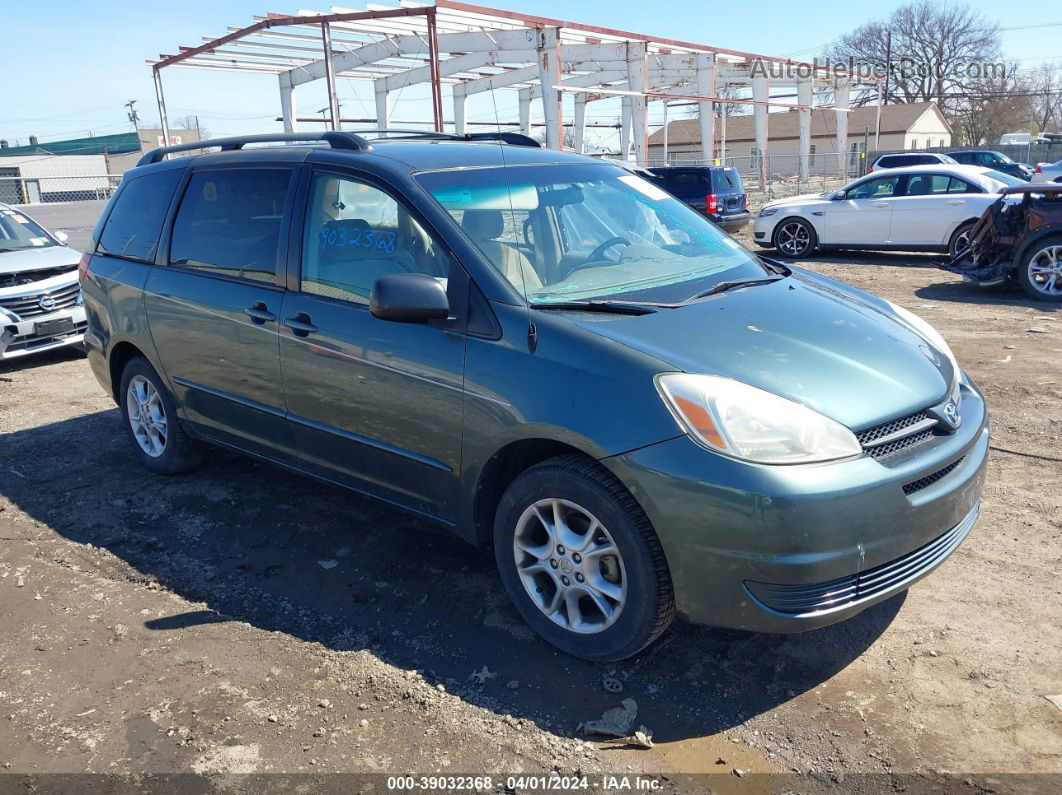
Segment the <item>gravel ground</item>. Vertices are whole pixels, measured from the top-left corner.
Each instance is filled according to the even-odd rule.
[[[808,267],[887,297],[927,318],[940,329],[987,396],[994,422],[994,443],[981,520],[966,543],[931,578],[843,624],[799,636],[767,636],[678,625],[655,646],[623,664],[603,666],[563,657],[532,635],[507,605],[488,551],[473,549],[400,512],[239,457],[216,451],[192,474],[168,479],[142,471],[127,451],[117,411],[78,356],[57,354],[0,366],[0,747],[0,771],[12,773],[388,773],[639,772],[665,774],[675,789],[688,788],[682,774],[712,773],[715,792],[783,789],[752,774],[802,772],[853,784],[852,774],[917,774],[917,782],[949,782],[966,792],[1051,790],[1062,776],[1062,709],[1046,697],[1062,694],[1062,450],[1062,318],[1056,307],[1032,304],[1016,291],[979,291],[936,269],[931,255],[841,255],[810,261]],[[656,745],[650,749],[599,741],[578,726],[631,698]],[[1019,784],[1011,773],[1041,774]]]

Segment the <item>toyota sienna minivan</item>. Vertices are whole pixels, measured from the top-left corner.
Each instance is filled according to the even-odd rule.
[[[977,517],[989,441],[985,401],[933,327],[901,307],[824,277],[755,256],[660,187],[615,165],[548,149],[522,136],[331,132],[319,136],[273,135],[195,143],[221,151],[174,158],[189,146],[154,151],[126,174],[97,227],[82,269],[91,369],[119,406],[132,453],[154,473],[173,474],[195,466],[206,443],[230,448],[409,510],[447,526],[466,541],[493,546],[502,581],[517,610],[543,638],[568,653],[593,660],[620,660],[648,646],[679,614],[696,623],[766,632],[802,632],[844,619],[905,589],[942,563],[966,537]]]

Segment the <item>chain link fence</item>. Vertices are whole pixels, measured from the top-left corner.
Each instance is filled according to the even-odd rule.
[[[61,202],[94,201],[108,199],[117,187],[121,179],[121,175],[104,174],[100,175],[34,176],[7,176],[0,174],[0,203],[10,204],[33,205]]]
[[[672,154],[666,162],[662,159],[650,159],[648,166],[692,166],[723,165],[735,168],[739,173],[749,198],[750,205],[754,208],[770,200],[808,193],[821,193],[838,189],[865,172],[865,159],[860,149],[843,153],[812,153],[807,156],[803,169],[800,154],[774,154],[737,156],[729,155],[717,161],[704,160],[682,152]]]

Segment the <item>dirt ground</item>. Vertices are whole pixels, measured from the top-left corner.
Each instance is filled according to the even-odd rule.
[[[79,357],[60,353],[0,367],[0,773],[301,773],[321,785],[324,773],[657,773],[674,789],[775,792],[808,788],[755,774],[800,772],[848,790],[885,788],[881,774],[905,774],[963,792],[1051,791],[1062,784],[1062,697],[1062,637],[1062,312],[1009,291],[980,291],[935,268],[932,255],[840,255],[810,261],[807,267],[882,295],[924,316],[942,332],[987,397],[994,423],[993,449],[980,522],[952,559],[910,591],[839,625],[799,636],[767,636],[678,625],[653,647],[624,664],[597,665],[562,656],[532,635],[506,602],[488,551],[473,549],[403,513],[248,460],[217,451],[196,472],[172,479],[151,475],[133,462],[116,409]],[[599,741],[578,727],[630,698],[656,743],[651,750]]]

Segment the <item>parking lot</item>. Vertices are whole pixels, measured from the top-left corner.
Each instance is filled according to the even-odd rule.
[[[935,255],[839,253],[806,262],[806,267],[884,296],[924,317],[940,330],[987,397],[993,421],[993,449],[980,523],[957,553],[926,581],[845,623],[799,636],[766,636],[677,625],[655,646],[622,664],[596,665],[561,655],[531,633],[507,603],[489,551],[467,547],[409,515],[247,459],[216,451],[192,474],[166,479],[141,470],[129,452],[117,410],[76,354],[53,354],[0,366],[0,678],[0,764],[12,772],[322,772],[622,771],[725,774],[711,783],[716,791],[736,791],[746,773],[916,773],[931,782],[950,772],[969,779],[969,791],[1048,791],[1062,767],[1062,448],[1062,312],[1012,290],[978,290],[937,269]],[[603,742],[578,728],[627,698],[637,702],[637,720],[654,735],[652,749]],[[36,214],[83,246],[94,220],[92,206],[71,203]],[[1000,774],[1039,774],[1020,780]]]

